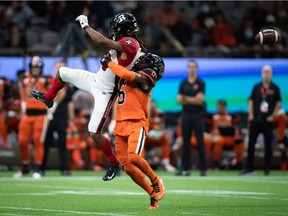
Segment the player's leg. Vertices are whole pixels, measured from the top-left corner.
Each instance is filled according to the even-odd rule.
[[[273,153],[272,145],[273,139],[273,123],[269,122],[265,122],[262,126],[262,132],[264,136],[265,148],[264,166],[264,175],[268,175],[270,174],[270,170],[272,161]]]
[[[234,144],[234,152],[236,153],[237,167],[237,168],[241,168],[243,163],[243,156],[245,149],[245,145],[243,139],[244,138],[240,135],[235,135],[233,140]]]
[[[214,166],[217,168],[219,167],[219,164],[222,154],[223,147],[225,142],[225,138],[223,136],[219,135],[215,137],[214,141],[213,150],[213,154],[212,158]]]
[[[46,115],[40,115],[36,117],[35,118],[35,119],[33,127],[33,131],[34,151],[34,167],[33,178],[41,178],[40,170],[42,163],[44,155],[44,144],[46,133],[48,129],[48,120]]]
[[[154,189],[149,183],[146,179],[143,173],[135,166],[131,163],[128,157],[128,152],[127,145],[128,139],[125,137],[117,136],[116,134],[115,139],[115,144],[117,155],[124,169],[124,170],[130,177],[134,182],[145,190],[149,196],[154,192]],[[151,200],[151,203],[149,208],[154,209],[158,208],[158,201]]]
[[[53,106],[53,101],[59,91],[64,87],[65,83],[70,83],[77,87],[78,88],[90,93],[91,93],[91,89],[92,85],[96,82],[96,74],[88,71],[77,69],[73,69],[66,67],[60,67],[58,72],[56,74],[51,86],[46,94],[40,92],[35,90],[31,90],[31,93],[34,98],[43,101],[46,105],[49,108]]]
[[[256,120],[252,120],[250,123],[249,137],[248,146],[248,152],[247,161],[245,169],[240,173],[242,174],[250,174],[254,169],[254,160],[255,146],[257,138],[260,132],[260,123]]]
[[[115,154],[112,149],[110,141],[102,134],[102,130],[108,117],[110,111],[114,103],[116,96],[116,92],[111,94],[104,92],[96,87],[92,87],[92,94],[94,98],[94,107],[88,126],[88,130],[90,133],[90,135],[94,141],[96,146],[101,149],[106,156],[110,165],[109,169],[103,177],[104,181],[112,180],[120,171],[120,164]]]
[[[157,201],[163,198],[165,194],[165,190],[162,179],[156,175],[154,171],[152,169],[147,161],[141,156],[142,150],[144,148],[145,138],[146,137],[145,133],[145,129],[139,123],[139,127],[135,127],[134,131],[129,135],[128,142],[128,157],[129,161],[146,175],[150,180],[154,188],[155,192],[153,196]]]
[[[204,140],[203,136],[204,130],[204,124],[203,117],[197,115],[192,117],[193,125],[197,142],[197,148],[199,156],[199,162],[200,174],[201,176],[205,176],[206,174],[207,165],[206,164],[206,157],[204,145]]]
[[[16,173],[14,176],[16,178],[22,177],[23,175],[29,173],[30,169],[30,159],[29,144],[30,140],[33,130],[32,126],[33,126],[29,116],[25,116],[20,119],[19,127],[18,140],[20,153],[22,165],[22,170]]]

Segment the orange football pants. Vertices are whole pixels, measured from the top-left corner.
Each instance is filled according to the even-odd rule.
[[[285,132],[286,126],[287,117],[285,113],[284,114],[277,116],[274,120],[275,123],[278,130],[277,133],[277,140],[279,141],[283,140]]]
[[[2,141],[3,147],[8,147],[7,131],[7,129],[4,119],[4,113],[0,112],[0,145]]]
[[[221,158],[223,148],[226,147],[233,147],[233,149],[236,154],[236,158],[238,162],[242,162],[243,160],[243,155],[245,148],[244,143],[242,140],[240,143],[236,143],[236,140],[241,138],[236,135],[237,136],[223,136],[219,135],[215,140],[214,142],[213,149],[213,158],[212,156],[213,162],[219,162]]]
[[[43,163],[42,162],[44,154],[44,146],[45,134],[42,133],[46,130],[46,129],[48,122],[47,121],[46,115],[42,115],[28,116],[26,115],[21,118],[19,125],[19,132],[18,136],[20,153],[22,162],[25,163],[29,163],[30,159],[30,154],[29,145],[31,140],[31,136],[33,135],[34,149],[34,163],[39,165]]]
[[[162,158],[165,159],[169,159],[170,157],[170,150],[169,139],[168,135],[164,134],[160,139],[154,139],[147,137],[145,141],[145,150],[150,150],[154,148],[155,147],[161,147],[162,153]]]
[[[141,155],[143,149],[146,136],[147,132],[144,128],[143,122],[139,121],[122,121],[116,123],[115,132],[115,142],[116,152],[117,156],[123,167],[125,171],[130,177],[133,181],[141,187],[149,194],[153,191],[152,187],[145,177],[145,174],[149,178],[152,183],[156,179],[156,175],[148,163]]]

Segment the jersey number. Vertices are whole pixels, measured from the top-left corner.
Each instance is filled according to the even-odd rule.
[[[126,97],[126,92],[124,90],[120,90],[119,93],[118,99],[118,103],[119,105],[123,105],[125,103]]]

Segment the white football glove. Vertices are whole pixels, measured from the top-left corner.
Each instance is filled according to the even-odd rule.
[[[83,15],[79,15],[76,19],[75,21],[79,21],[80,24],[83,29],[87,28],[88,26],[89,28],[88,20],[87,16]]]

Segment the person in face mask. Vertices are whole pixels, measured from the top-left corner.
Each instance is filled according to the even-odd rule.
[[[254,39],[254,35],[256,34],[253,21],[251,19],[247,19],[243,21],[243,23],[240,28],[238,34],[238,36],[237,40],[239,45],[238,45],[240,52],[240,56],[247,57],[253,57],[255,53],[256,44]]]

